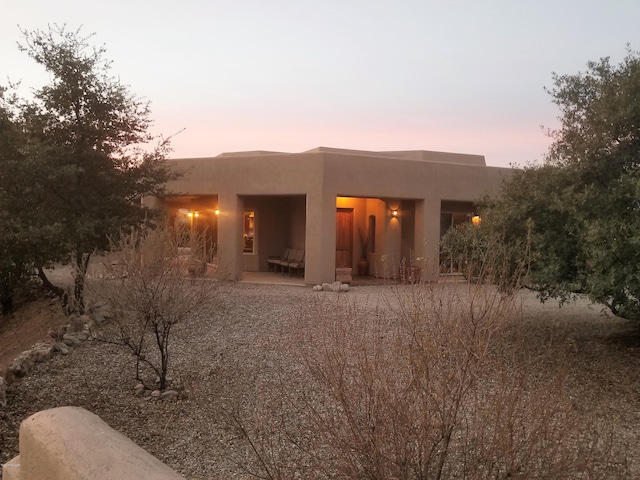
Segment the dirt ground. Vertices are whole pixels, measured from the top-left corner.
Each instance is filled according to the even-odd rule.
[[[68,323],[61,306],[60,299],[42,293],[38,299],[26,304],[18,305],[13,313],[7,316],[0,316],[0,376],[4,373],[6,369],[19,354],[41,341],[52,341],[48,336],[49,329]],[[49,280],[55,285],[64,287],[70,285],[72,280],[70,267],[59,267],[59,268],[46,271]]]
[[[0,372],[4,372],[11,364],[14,358],[40,341],[52,341],[48,336],[49,329],[67,323],[66,318],[61,307],[60,301],[43,296],[34,302],[21,306],[11,315],[4,317],[0,317]]]

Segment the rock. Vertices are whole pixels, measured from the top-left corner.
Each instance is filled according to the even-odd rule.
[[[81,342],[77,335],[74,333],[65,333],[63,336],[63,341],[65,344],[70,346],[75,345],[79,345]]]
[[[324,283],[321,285],[317,285],[312,288],[316,291],[323,291],[344,292],[349,291],[349,284],[340,282],[341,281],[337,281],[332,283]]]
[[[7,383],[4,378],[0,376],[0,406],[2,407],[6,407],[7,403],[6,396],[6,391]]]
[[[76,314],[73,314],[68,317],[69,319],[69,332],[79,332],[83,330],[84,328],[84,323],[81,316],[80,316]]]
[[[159,390],[155,390],[151,392],[151,397],[155,398],[159,398],[161,395],[161,391]]]
[[[9,370],[15,377],[20,378],[26,376],[30,370],[33,364],[30,358],[31,356],[31,350],[22,352],[18,357],[16,357],[9,368]]]
[[[52,350],[58,352],[63,355],[68,355],[69,353],[69,349],[67,345],[65,343],[61,342],[57,342],[52,346]]]
[[[86,332],[82,331],[74,334],[77,339],[81,341],[84,341],[88,339],[89,338],[89,334]]]
[[[134,387],[134,391],[137,397],[138,396],[143,396],[145,393],[146,388],[145,387],[141,382]]]
[[[167,400],[175,400],[179,396],[179,392],[175,390],[168,390],[160,394],[160,399],[164,401]]]
[[[100,310],[93,313],[93,319],[96,324],[100,324],[102,323],[108,318],[102,310]]]
[[[43,362],[49,360],[52,355],[52,346],[49,344],[41,342],[42,343],[38,343],[32,347],[30,356],[31,360],[37,363]]]
[[[48,332],[48,336],[56,340],[57,341],[61,341],[67,329],[67,326],[61,325],[56,327],[51,327]]]

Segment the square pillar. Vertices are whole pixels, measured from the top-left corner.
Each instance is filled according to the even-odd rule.
[[[437,281],[439,274],[439,261],[440,223],[441,203],[440,199],[428,198],[427,199],[416,201],[415,224],[415,244],[416,256],[424,259],[423,262],[424,266],[423,279],[427,281]]]
[[[336,218],[336,195],[323,194],[317,192],[307,194],[306,214],[305,283],[314,284],[329,283],[335,281]]]
[[[218,242],[219,270],[225,278],[232,280],[238,280],[242,278],[242,273],[244,266],[243,261],[242,246],[244,202],[242,198],[235,194],[227,193],[220,193],[218,199],[219,212],[218,219]]]

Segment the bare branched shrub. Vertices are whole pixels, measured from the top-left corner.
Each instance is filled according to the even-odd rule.
[[[476,287],[464,292],[430,287],[403,292],[398,298],[397,330],[391,334],[381,318],[361,318],[343,337],[350,336],[357,344],[334,343],[310,364],[315,377],[328,387],[334,400],[341,406],[326,430],[334,445],[343,445],[345,475],[350,478],[569,478],[573,475],[592,477],[598,473],[596,466],[607,462],[607,445],[597,443],[606,438],[574,414],[565,395],[562,372],[554,372],[537,382],[525,363],[526,339],[517,337],[514,321],[517,315],[513,300],[488,287]]]
[[[467,283],[458,285],[426,284],[386,288],[374,305],[358,303],[347,296],[318,296],[316,304],[300,321],[301,357],[307,376],[295,383],[283,371],[281,392],[286,400],[244,417],[236,411],[234,419],[241,428],[241,436],[252,445],[252,475],[263,478],[425,479],[541,478],[622,478],[626,465],[613,462],[611,429],[575,411],[567,394],[563,370],[540,372],[539,367],[548,363],[529,348],[526,330],[519,329],[520,307],[517,298],[491,285]]]
[[[160,389],[166,389],[169,368],[171,339],[174,330],[194,316],[211,312],[215,305],[216,283],[204,278],[195,278],[190,261],[180,255],[176,244],[171,235],[163,229],[151,230],[133,230],[129,235],[123,235],[110,256],[111,262],[106,266],[110,280],[102,283],[99,296],[110,305],[115,320],[104,328],[105,340],[123,345],[131,351],[136,360],[136,379],[148,385],[153,383],[149,376],[155,377]]]

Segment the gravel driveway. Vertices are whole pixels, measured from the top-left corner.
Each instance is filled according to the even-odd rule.
[[[252,429],[273,428],[273,421],[261,423],[261,411],[287,398],[287,389],[298,388],[310,380],[299,351],[304,335],[304,325],[313,322],[320,309],[331,309],[338,302],[347,301],[365,315],[374,315],[397,300],[396,292],[413,286],[355,286],[349,293],[313,292],[307,287],[239,284],[224,284],[215,292],[220,302],[214,315],[190,320],[175,331],[170,377],[184,390],[179,400],[162,402],[135,396],[134,359],[118,346],[92,341],[75,348],[69,356],[57,356],[47,363],[38,365],[30,376],[10,388],[8,408],[0,412],[0,464],[17,453],[17,433],[20,421],[36,411],[64,405],[81,406],[91,411],[189,479],[253,478],[246,470],[252,463],[251,453],[233,421],[234,415],[246,419]],[[631,323],[603,315],[599,308],[580,300],[559,310],[556,304],[539,304],[529,292],[521,292],[522,317],[532,344],[556,349],[558,362],[567,373],[569,391],[576,408],[615,426],[619,445],[629,445],[630,478],[640,478],[636,449],[640,439],[640,353]],[[449,285],[443,289],[463,288]]]

